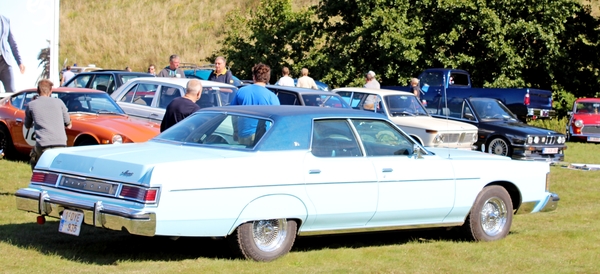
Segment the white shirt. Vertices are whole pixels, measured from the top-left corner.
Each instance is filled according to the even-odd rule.
[[[315,82],[311,77],[307,76],[303,76],[298,79],[297,84],[296,86],[298,87],[307,88],[318,89],[318,88]]]
[[[293,78],[292,78],[288,76],[284,76],[280,78],[276,84],[276,85],[283,86],[295,86]]]
[[[63,83],[67,83],[71,78],[75,76],[75,75],[72,71],[68,70],[67,69],[64,73],[63,71]]]

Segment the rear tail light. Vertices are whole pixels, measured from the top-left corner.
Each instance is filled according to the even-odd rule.
[[[133,200],[145,203],[156,203],[158,195],[158,188],[149,188],[151,189],[141,187],[129,186],[123,186],[121,190],[119,195],[124,198],[133,199]]]
[[[528,106],[530,103],[530,98],[529,91],[527,91],[526,95],[525,93],[524,104]]]
[[[49,173],[41,172],[33,172],[31,179],[31,182],[34,183],[44,184],[51,185],[56,185],[58,178],[58,174]]]

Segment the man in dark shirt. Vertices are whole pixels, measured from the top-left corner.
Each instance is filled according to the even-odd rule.
[[[166,130],[177,123],[193,113],[199,110],[201,108],[195,103],[200,99],[202,92],[202,86],[200,80],[193,79],[188,82],[186,88],[186,94],[182,97],[176,98],[171,101],[167,107],[161,125],[160,131],[162,132]]]
[[[218,56],[215,60],[215,70],[210,73],[208,80],[213,81],[229,84],[233,85],[234,83],[233,77],[231,71],[226,68],[226,59],[222,56]],[[227,92],[225,88],[220,94],[222,105],[226,105],[230,103],[230,95],[231,91]]]

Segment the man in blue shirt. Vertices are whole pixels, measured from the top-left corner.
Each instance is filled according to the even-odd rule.
[[[259,63],[252,68],[253,79],[254,83],[243,87],[238,90],[231,102],[230,105],[280,105],[279,99],[275,94],[265,87],[270,79],[271,71],[269,66],[261,63]],[[238,143],[246,145],[252,145],[254,142],[254,138],[257,128],[258,120],[250,118],[243,118],[239,117],[234,123],[234,139],[237,139]]]

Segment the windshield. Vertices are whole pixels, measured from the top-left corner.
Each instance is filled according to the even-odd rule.
[[[69,112],[77,112],[100,113],[124,114],[124,112],[114,101],[107,93],[60,93],[54,92],[65,104]]]
[[[477,98],[470,100],[474,110],[480,119],[516,119],[516,118],[509,109],[497,100],[485,98]]]
[[[384,97],[384,100],[387,107],[391,116],[429,116],[426,110],[423,106],[415,96],[403,95],[389,95]]]
[[[272,121],[258,118],[231,114],[208,112],[200,112],[192,115],[160,134],[154,139],[173,141],[188,144],[233,148],[252,148],[259,143],[262,138],[272,125]]]

